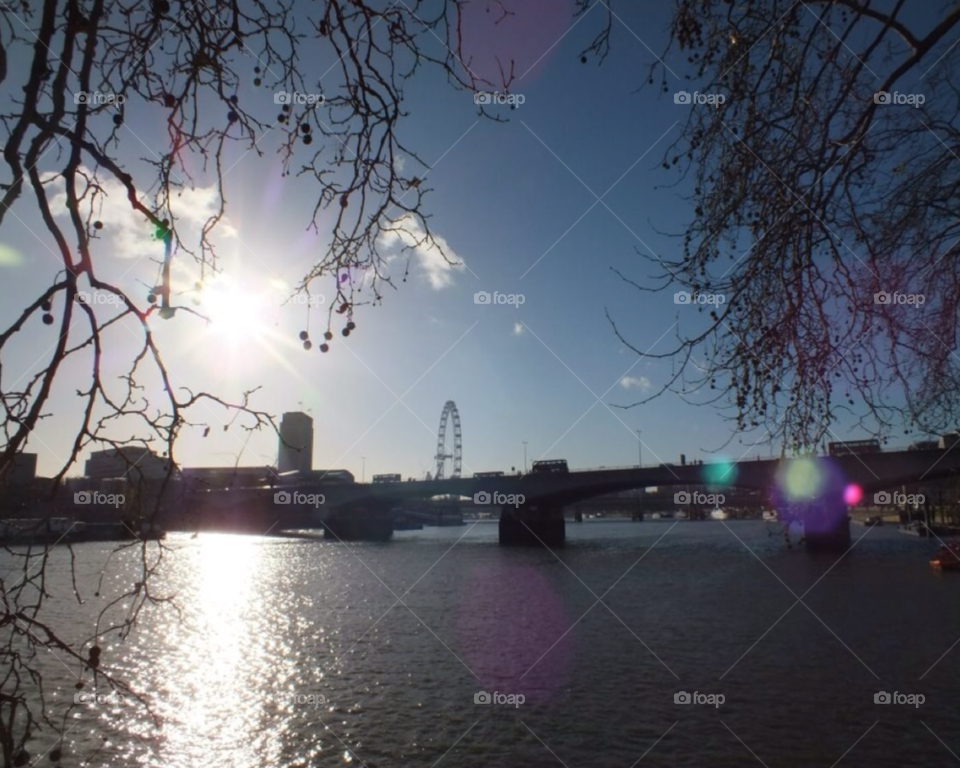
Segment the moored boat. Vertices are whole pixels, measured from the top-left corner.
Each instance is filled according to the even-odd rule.
[[[960,570],[960,542],[952,542],[942,545],[929,562],[932,567],[938,570],[949,570],[951,571]]]
[[[913,536],[922,537],[928,536],[928,532],[926,526],[922,523],[916,521],[898,526],[898,531],[901,533]]]

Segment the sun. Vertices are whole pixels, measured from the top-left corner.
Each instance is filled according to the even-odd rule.
[[[239,346],[250,341],[262,339],[268,330],[265,315],[265,308],[262,296],[234,285],[218,284],[205,289],[200,311],[208,318],[210,331],[220,339],[233,346]]]
[[[284,333],[280,328],[281,303],[277,298],[283,293],[274,282],[264,278],[258,283],[242,281],[226,276],[218,276],[215,280],[202,284],[196,283],[194,301],[197,313],[207,320],[203,333],[192,333],[186,341],[186,346],[194,350],[204,366],[220,373],[259,370],[266,365],[275,366],[293,376],[298,375],[290,354],[303,354],[303,347],[293,334]]]

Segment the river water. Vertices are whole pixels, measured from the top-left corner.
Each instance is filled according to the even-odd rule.
[[[103,641],[102,665],[122,670],[163,723],[156,729],[131,698],[81,704],[70,711],[62,765],[149,766],[564,766],[690,766],[956,766],[960,752],[960,614],[960,573],[936,573],[926,563],[937,544],[905,536],[890,528],[853,528],[855,545],[843,558],[791,549],[762,522],[590,522],[568,524],[568,546],[554,554],[546,550],[498,547],[496,523],[397,533],[390,544],[322,542],[224,535],[176,536],[151,590],[158,596],[174,595],[179,614],[168,606],[147,610],[125,642]],[[82,607],[57,588],[50,609],[78,637],[89,634],[102,603],[136,578],[131,556],[114,557],[106,571],[99,599],[91,595],[108,546],[90,543],[76,547]],[[62,685],[51,706],[60,716],[74,695],[75,665],[43,658],[47,678]],[[66,550],[58,549],[50,566],[55,586],[67,571]],[[55,744],[40,733],[29,750],[35,759]],[[875,704],[878,692],[896,693],[903,703]],[[703,703],[675,703],[682,691]],[[492,703],[475,703],[480,692],[491,693]]]

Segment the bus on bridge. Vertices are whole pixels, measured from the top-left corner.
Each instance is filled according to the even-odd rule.
[[[533,462],[531,472],[533,474],[569,474],[568,462],[562,458],[557,460],[538,460]]]

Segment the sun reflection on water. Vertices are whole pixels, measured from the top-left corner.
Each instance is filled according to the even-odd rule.
[[[188,608],[183,624],[171,618],[167,638],[175,652],[169,676],[161,687],[167,698],[164,752],[185,759],[203,761],[196,745],[201,744],[222,756],[229,755],[233,766],[262,765],[265,755],[280,756],[282,732],[267,721],[269,706],[265,685],[275,674],[283,658],[269,651],[269,611],[262,585],[272,582],[274,569],[261,540],[252,537],[224,534],[204,534],[199,537],[189,559],[185,581],[192,591],[183,602]]]

